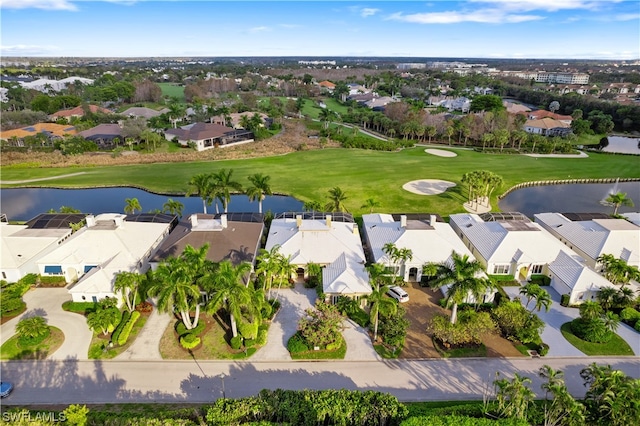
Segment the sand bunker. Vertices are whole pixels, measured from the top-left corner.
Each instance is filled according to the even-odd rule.
[[[409,182],[403,185],[403,189],[404,189],[415,194],[424,195],[433,195],[440,194],[446,191],[448,188],[457,186],[452,182],[442,180],[428,179],[424,179],[422,180],[417,180]]]
[[[454,152],[440,149],[431,149],[429,148],[424,150],[426,153],[442,157],[455,157],[458,155]]]

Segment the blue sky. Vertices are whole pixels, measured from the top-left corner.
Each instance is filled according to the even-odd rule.
[[[123,0],[87,1],[69,0],[0,0],[0,52],[2,56],[80,56],[84,57],[195,56],[378,56],[415,57],[640,59],[640,0],[510,0],[424,1],[161,1]]]

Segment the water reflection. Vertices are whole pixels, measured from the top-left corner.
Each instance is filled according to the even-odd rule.
[[[613,191],[625,192],[633,201],[635,207],[629,207],[623,206],[619,208],[619,213],[638,211],[640,207],[640,182],[624,182],[613,184],[567,184],[527,187],[512,192],[499,202],[499,206],[502,211],[518,211],[530,217],[537,213],[546,212],[595,212],[612,213],[613,208],[600,203]]]
[[[203,212],[202,200],[198,197],[171,196],[154,194],[136,188],[122,188],[66,189],[36,188],[13,188],[0,190],[0,205],[1,213],[6,214],[9,220],[28,220],[51,209],[57,210],[62,206],[69,206],[86,213],[123,212],[126,198],[137,198],[144,212],[160,209],[169,198],[181,202],[184,206],[183,215]],[[283,196],[267,196],[263,203],[263,212],[270,210],[275,213],[286,211],[301,211],[303,203],[293,197]],[[258,212],[258,202],[250,202],[246,195],[233,195],[229,207],[230,212]],[[216,211],[213,205],[207,208],[209,214]]]

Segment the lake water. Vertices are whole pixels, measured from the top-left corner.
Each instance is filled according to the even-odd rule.
[[[632,154],[640,155],[640,138],[625,137],[619,136],[608,136],[608,140],[609,142],[608,146],[602,149],[603,152],[615,153]]]
[[[163,204],[170,198],[180,202],[184,205],[183,216],[203,212],[202,201],[200,197],[192,197],[160,195],[133,188],[126,188],[62,189],[38,188],[13,188],[0,190],[0,212],[7,215],[8,220],[24,221],[53,209],[57,210],[62,206],[68,206],[79,210],[84,213],[113,213],[124,212],[125,198],[137,198],[144,212],[162,208]],[[271,211],[275,213],[287,211],[301,211],[303,203],[295,198],[286,196],[267,196],[263,203],[263,212]],[[258,212],[258,202],[250,202],[246,195],[233,195],[228,207],[229,212]],[[207,213],[215,213],[215,206],[207,206]]]
[[[625,182],[615,184],[611,183],[605,184],[566,184],[526,187],[512,192],[499,202],[499,206],[502,211],[518,211],[531,218],[535,214],[544,212],[603,213],[613,213],[613,207],[600,204],[607,197],[609,193],[618,191],[627,193],[628,197],[632,199],[635,207],[621,206],[617,212],[622,213],[640,211],[640,182]]]

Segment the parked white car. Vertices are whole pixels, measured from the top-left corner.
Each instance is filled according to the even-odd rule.
[[[394,298],[399,302],[401,303],[408,302],[409,300],[409,296],[407,292],[405,290],[398,286],[393,286],[388,290],[387,295]]]

